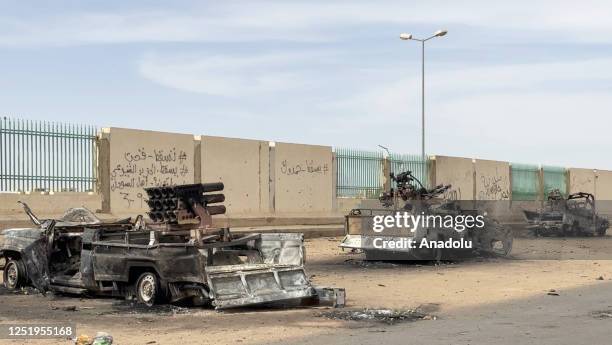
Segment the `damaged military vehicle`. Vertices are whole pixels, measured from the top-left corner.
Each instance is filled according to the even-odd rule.
[[[597,213],[595,198],[593,194],[582,192],[570,194],[565,199],[559,190],[554,190],[549,193],[545,206],[537,211],[523,210],[524,215],[527,222],[529,224],[527,228],[531,230],[535,236],[604,236],[609,226],[609,220],[601,216]]]
[[[505,256],[511,252],[513,239],[511,230],[503,226],[485,212],[474,208],[474,202],[445,199],[443,195],[452,185],[439,185],[433,188],[426,188],[409,170],[396,175],[390,173],[390,178],[397,186],[381,194],[379,200],[384,208],[360,208],[351,210],[345,218],[345,236],[340,246],[358,252],[365,252],[365,260],[453,260],[483,254]],[[401,220],[409,216],[420,221],[418,225],[409,229],[391,221],[383,228],[376,228],[389,220]],[[445,221],[454,219],[454,225]]]
[[[304,270],[303,234],[293,233],[231,233],[228,228],[216,228],[212,226],[212,215],[225,213],[223,193],[209,194],[223,190],[223,183],[209,183],[162,187],[147,188],[150,222],[140,215],[133,222],[130,218],[105,223],[85,208],[70,209],[61,219],[41,220],[23,203],[25,211],[35,226],[31,228],[7,229],[0,232],[0,256],[5,259],[4,282],[8,290],[30,285],[40,290],[79,295],[105,295],[135,298],[144,305],[151,306],[157,303],[181,301],[198,305],[212,304],[218,309],[255,305],[278,304],[288,305],[325,303],[341,307],[344,303],[344,289],[316,288],[312,286]]]

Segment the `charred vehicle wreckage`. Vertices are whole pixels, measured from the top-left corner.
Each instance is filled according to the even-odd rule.
[[[513,236],[511,230],[503,226],[484,211],[476,209],[473,201],[463,201],[444,199],[443,194],[450,189],[451,185],[440,185],[427,189],[409,170],[396,175],[391,172],[390,177],[397,187],[382,193],[379,199],[383,208],[365,208],[353,209],[345,218],[345,236],[340,246],[346,249],[364,252],[366,260],[430,260],[455,259],[484,254],[506,256],[512,250]],[[411,216],[414,222],[411,228],[385,224],[384,229],[377,226],[391,218],[400,220]]]
[[[303,235],[296,233],[231,233],[229,229],[212,227],[212,215],[225,213],[224,195],[216,192],[223,190],[223,183],[208,183],[163,187],[147,188],[150,223],[139,215],[133,222],[130,218],[111,222],[102,222],[89,210],[82,208],[70,209],[61,219],[41,220],[23,203],[24,209],[36,227],[4,230],[0,234],[0,255],[5,258],[4,283],[9,290],[29,285],[43,292],[48,291],[81,295],[105,295],[135,298],[141,303],[148,306],[158,303],[181,301],[198,305],[212,304],[218,309],[256,305],[312,305],[322,303],[335,306],[344,306],[344,288],[319,288],[312,286],[304,270],[304,256]]]
[[[523,210],[524,215],[530,229],[535,236],[604,236],[609,226],[609,220],[601,216],[597,213],[596,203],[594,195],[589,193],[581,192],[570,194],[566,197],[558,190],[553,190],[549,193],[545,206],[536,211]]]

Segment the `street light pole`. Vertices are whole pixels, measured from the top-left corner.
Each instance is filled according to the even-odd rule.
[[[433,38],[437,37],[441,37],[447,34],[447,30],[439,30],[431,36],[427,38],[423,39],[414,38],[411,34],[404,33],[400,34],[400,39],[405,40],[412,40],[417,41],[421,43],[422,67],[422,81],[421,79],[422,93],[421,97],[422,109],[422,122],[422,149],[421,156],[423,161],[425,161],[425,42]]]
[[[421,156],[423,163],[425,160],[425,40],[421,41],[422,49],[422,86],[422,115],[422,142],[422,152]]]

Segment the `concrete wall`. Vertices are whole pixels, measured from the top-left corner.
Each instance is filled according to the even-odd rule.
[[[509,200],[511,191],[510,176],[510,166],[508,162],[488,160],[481,160],[477,159],[474,164],[475,176],[476,200]]]
[[[109,140],[109,174],[110,210],[116,214],[131,214],[148,211],[144,187],[194,183],[194,139],[193,135],[115,128],[104,130]]]
[[[363,208],[382,209],[383,207],[381,203],[378,199],[374,199],[352,198],[343,197],[341,198],[337,198],[336,202],[337,202],[336,212],[335,213],[340,216],[346,215],[353,209],[359,208]]]
[[[269,143],[265,141],[250,140],[208,136],[201,136],[201,182],[224,182],[225,186],[224,193],[227,199],[224,204],[227,208],[228,215],[260,214],[270,213],[269,190]]]
[[[595,194],[595,173],[593,169],[570,168],[568,173],[568,177],[569,183],[568,193],[585,192]]]
[[[612,171],[600,170],[596,170],[595,175],[596,173],[596,181],[595,192],[596,200],[603,201],[605,200],[608,201],[612,200]]]
[[[272,203],[276,213],[329,213],[333,211],[333,197],[335,199],[333,165],[331,147],[325,146],[305,145],[285,143],[276,143],[271,153],[271,167],[273,167],[271,179]]]
[[[433,170],[432,175],[434,179],[434,184],[451,184],[452,188],[446,194],[447,198],[458,200],[474,200],[474,167],[472,159],[467,158],[463,158],[443,156],[435,156],[432,166]]]
[[[0,193],[0,215],[23,215],[23,207],[17,202],[20,201],[27,203],[35,214],[43,216],[50,215],[62,215],[68,208],[75,207],[85,207],[94,212],[101,208],[101,194],[91,193],[61,192],[63,193],[47,194],[33,193],[27,194]]]
[[[35,194],[28,195],[0,194],[0,213],[8,214],[22,211],[15,201],[22,200],[31,203],[32,208],[43,214],[60,214],[67,208],[82,205],[94,210],[100,209],[119,215],[133,215],[147,211],[145,187],[188,183],[221,181],[225,183],[226,206],[230,216],[247,217],[290,216],[296,215],[311,216],[343,214],[356,207],[379,207],[378,200],[373,200],[374,205],[365,205],[369,200],[336,198],[336,164],[331,147],[325,146],[278,143],[272,147],[265,141],[206,136],[195,138],[191,135],[117,128],[108,128],[100,134],[98,144],[98,195],[83,193],[61,193],[50,196]],[[436,184],[451,184],[452,188],[444,197],[462,200],[511,200],[511,172],[507,162],[443,156],[435,156],[430,162],[430,180]],[[571,168],[567,174],[568,192],[586,191],[595,194],[598,201],[610,201],[610,211],[612,215],[612,171],[599,171]],[[388,160],[383,171],[388,172]]]
[[[595,191],[596,203],[597,211],[601,214],[605,215],[610,219],[612,219],[612,171],[600,170],[595,170]]]

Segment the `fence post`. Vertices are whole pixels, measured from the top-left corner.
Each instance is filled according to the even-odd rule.
[[[383,158],[382,165],[382,171],[383,191],[387,191],[391,189],[391,181],[390,177],[391,169],[391,158],[387,156]]]
[[[269,144],[269,151],[268,149],[269,155],[269,212],[273,215],[275,212],[275,189],[276,185],[275,166],[275,147],[273,144]]]
[[[540,166],[538,172],[538,200],[540,200],[542,205],[543,205],[544,199],[544,188],[545,190],[544,181],[544,170],[542,166]]]
[[[97,167],[98,185],[97,189],[100,194],[102,199],[101,210],[104,213],[110,213],[111,209],[110,186],[110,135],[109,128],[103,128],[99,134],[97,139],[98,145],[98,163]]]
[[[593,196],[594,195],[596,199],[597,197],[597,183],[599,175],[598,174],[598,170],[596,169],[593,170],[594,174],[593,192]]]
[[[338,193],[337,189],[338,181],[338,165],[336,152],[332,152],[332,177],[333,175],[332,182],[332,211],[335,212],[337,211],[337,203]]]
[[[572,178],[571,168],[567,168],[566,179],[566,191],[568,195],[572,193],[572,188],[571,184]]]
[[[194,135],[194,165],[193,169],[194,175],[194,183],[201,183],[203,182],[201,177],[202,175],[202,169],[201,158],[202,158],[201,154],[202,146],[201,136],[197,135]]]
[[[428,159],[427,163],[428,167],[428,185],[429,187],[433,187],[437,185],[436,176],[436,157],[431,155]]]

